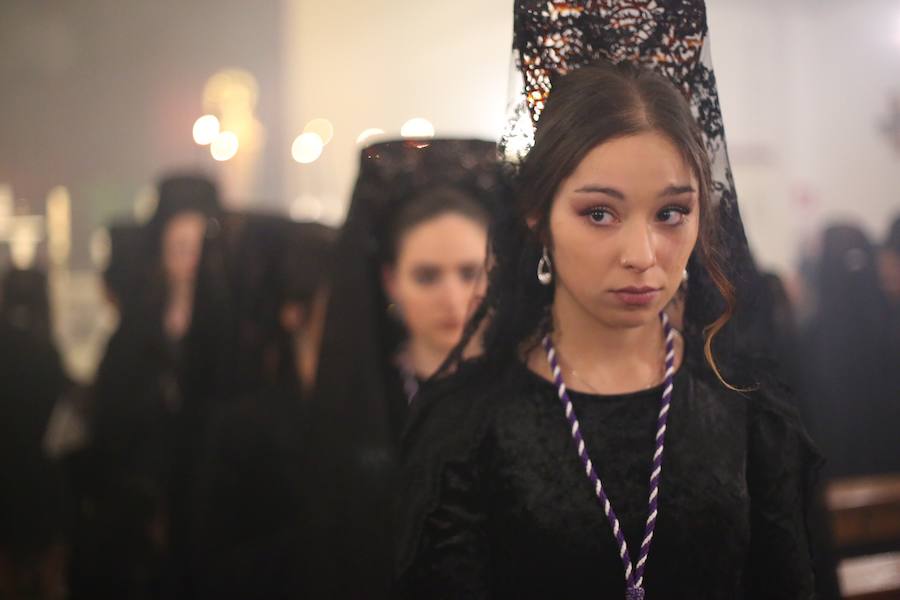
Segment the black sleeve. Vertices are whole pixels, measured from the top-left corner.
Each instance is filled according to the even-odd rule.
[[[786,405],[761,397],[751,398],[747,474],[751,505],[751,543],[746,578],[747,598],[788,599],[792,600],[814,598],[813,562],[808,524],[814,497],[814,484],[821,460],[793,410]]]
[[[420,394],[404,439],[397,519],[397,596],[403,598],[489,598],[489,551],[485,529],[486,513],[485,475],[489,418],[482,395],[456,389],[444,393]]]
[[[299,566],[298,514],[301,509],[297,504],[298,491],[290,473],[294,457],[282,446],[279,428],[273,422],[281,413],[269,414],[264,406],[229,407],[214,419],[206,436],[193,492],[192,559],[193,574],[197,598],[265,598],[273,600],[296,597],[296,571]]]

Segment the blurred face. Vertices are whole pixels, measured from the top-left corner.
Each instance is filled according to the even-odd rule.
[[[483,274],[486,254],[487,232],[484,225],[466,216],[454,213],[446,213],[416,225],[405,234],[399,243],[395,265],[385,272],[385,284],[387,293],[400,310],[403,321],[413,342],[425,345],[433,350],[448,353],[459,341],[466,321],[475,305],[475,298],[483,295],[486,283]]]
[[[551,256],[556,284],[555,304],[564,303],[587,314],[610,327],[622,328],[637,327],[651,322],[674,296],[682,280],[683,271],[698,238],[699,226],[698,181],[672,142],[657,133],[643,133],[609,141],[592,149],[572,173],[558,188],[550,214]]]
[[[186,212],[175,216],[167,223],[163,234],[162,247],[163,267],[167,277],[172,283],[183,283],[192,281],[195,277],[202,250],[202,246],[206,228],[206,218],[199,212]]]

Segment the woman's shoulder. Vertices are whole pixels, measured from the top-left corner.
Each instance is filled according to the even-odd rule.
[[[807,431],[796,405],[796,397],[791,389],[779,382],[771,382],[763,385],[748,398],[750,442],[750,459],[767,471],[767,476],[771,477],[779,472],[792,471],[811,485],[816,477],[823,461],[822,456]]]
[[[433,457],[438,454],[445,458],[465,454],[478,444],[487,431],[499,400],[508,398],[513,391],[515,366],[500,366],[481,360],[472,360],[461,363],[454,372],[444,377],[435,378],[423,384],[410,408],[402,441],[402,452],[405,459]]]
[[[396,504],[396,558],[401,572],[408,568],[418,548],[427,517],[440,505],[444,488],[448,485],[448,477],[466,480],[465,488],[474,494],[482,467],[481,452],[490,429],[497,398],[505,394],[510,378],[509,369],[499,369],[483,360],[463,362],[451,375],[430,380],[421,387],[410,408],[401,444],[401,468],[399,473]]]
[[[698,364],[694,361],[687,361],[683,367],[690,380],[695,395],[701,395],[745,411],[749,420],[754,421],[766,420],[779,421],[792,426],[800,426],[800,420],[795,393],[777,374],[765,372],[754,371],[753,376],[740,378],[726,373],[716,373],[706,363]]]
[[[759,465],[763,469],[771,470],[774,465],[780,464],[787,468],[796,469],[814,473],[821,463],[821,457],[814,443],[808,434],[797,408],[796,397],[791,388],[774,375],[757,377],[752,385],[730,389],[713,373],[701,370],[691,374],[697,394],[713,398],[715,403],[728,409],[739,410],[743,413],[746,424],[749,466]]]

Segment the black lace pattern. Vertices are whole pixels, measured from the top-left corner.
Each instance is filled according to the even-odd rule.
[[[530,147],[529,126],[537,122],[551,91],[553,78],[585,65],[602,60],[614,63],[627,62],[644,66],[662,74],[679,87],[688,99],[704,135],[717,177],[723,188],[733,194],[725,143],[724,129],[715,78],[710,59],[705,3],[701,0],[586,0],[571,2],[556,0],[517,0],[514,20],[514,50],[516,64],[523,77],[523,90],[512,108],[510,121],[501,142],[501,149],[507,158],[520,159]],[[521,123],[526,116],[532,123]]]
[[[701,0],[515,0],[513,53],[521,88],[510,105],[508,123],[500,141],[500,154],[511,163],[519,163],[533,145],[534,129],[552,89],[554,78],[585,65],[603,61],[618,63],[627,62],[651,69],[665,76],[683,92],[701,129],[711,162],[712,184],[711,204],[717,209],[719,244],[726,272],[745,308],[736,313],[732,323],[724,332],[723,349],[734,351],[739,344],[740,332],[752,326],[761,308],[756,298],[758,273],[745,235],[728,155],[723,120],[711,58],[705,2]],[[689,269],[691,282],[687,303],[687,319],[698,331],[685,333],[700,338],[700,329],[717,318],[723,307],[718,291],[704,268],[692,259]],[[741,349],[742,354],[767,354],[765,349]]]

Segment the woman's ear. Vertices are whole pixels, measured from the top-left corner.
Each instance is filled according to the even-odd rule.
[[[525,219],[527,226],[537,243],[550,248],[552,247],[552,243],[550,239],[549,231],[549,227],[547,223],[541,221],[537,216],[530,216]]]

